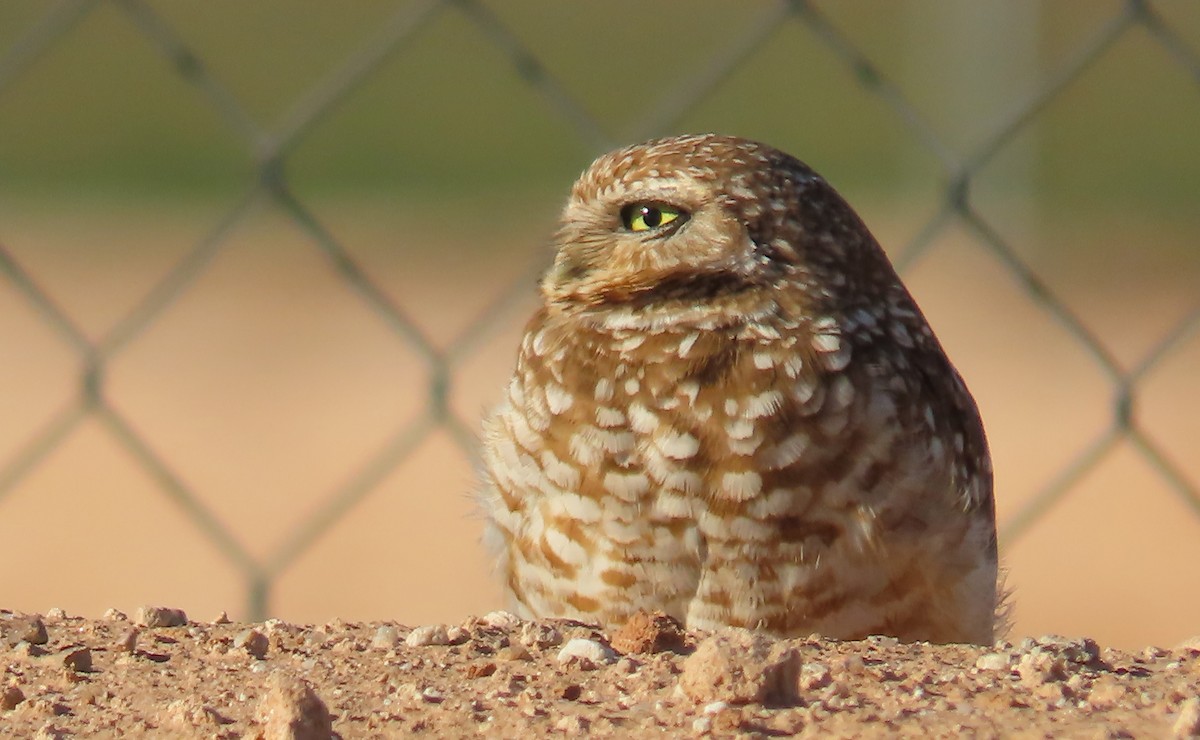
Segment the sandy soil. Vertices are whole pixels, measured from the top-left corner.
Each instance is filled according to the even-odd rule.
[[[4,672],[0,680],[0,732],[22,737],[118,736],[359,738],[417,734],[453,738],[478,733],[510,737],[553,734],[633,737],[714,735],[929,736],[1200,736],[1200,636],[1173,649],[1147,648],[1138,653],[1098,647],[1093,640],[1045,637],[987,647],[898,644],[891,637],[841,643],[816,637],[781,642],[746,632],[686,633],[667,618],[641,614],[613,635],[572,622],[524,622],[500,611],[460,623],[411,628],[391,622],[298,625],[275,620],[257,624],[188,621],[181,610],[145,607],[130,617],[112,610],[100,620],[68,616],[57,610],[41,616],[0,611]]]

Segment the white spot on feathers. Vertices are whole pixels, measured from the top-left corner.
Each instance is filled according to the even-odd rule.
[[[758,473],[753,471],[743,471],[741,472],[727,472],[722,479],[722,491],[731,498],[740,501],[752,499],[761,493],[762,479]]]
[[[780,409],[783,399],[782,395],[778,390],[772,389],[747,398],[745,415],[750,418],[759,418],[771,415]]]
[[[655,414],[640,403],[634,402],[629,405],[628,412],[630,427],[637,432],[647,434],[654,432],[659,425],[659,419]]]
[[[654,442],[664,456],[677,460],[685,460],[694,456],[699,451],[699,442],[696,437],[686,432],[682,433],[667,432],[656,436]]]
[[[606,491],[625,501],[634,502],[650,490],[650,482],[647,476],[641,473],[624,473],[613,471],[607,473],[603,480],[603,485]]]
[[[555,415],[559,415],[570,409],[574,402],[574,396],[564,388],[556,384],[548,383],[545,386],[545,398],[550,411]]]

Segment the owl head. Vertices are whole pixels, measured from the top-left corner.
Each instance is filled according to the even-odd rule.
[[[706,134],[657,139],[611,152],[597,159],[574,184],[555,236],[556,260],[542,281],[542,292],[551,310],[586,311],[621,305],[652,307],[666,301],[700,301],[729,292],[768,287],[799,272],[821,284],[827,271],[835,278],[877,245],[848,204],[821,178],[799,160],[764,144],[728,136]]]

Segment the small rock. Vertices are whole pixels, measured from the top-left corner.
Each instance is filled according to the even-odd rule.
[[[307,682],[277,670],[267,678],[268,691],[259,704],[256,714],[258,721],[263,724],[263,736],[265,740],[329,740],[332,733],[332,720],[328,708]]]
[[[576,664],[584,670],[590,670],[615,661],[616,655],[612,648],[604,643],[597,640],[582,638],[575,638],[568,641],[558,653],[557,660],[564,664]]]
[[[447,645],[451,643],[445,625],[429,625],[414,628],[405,639],[405,643],[410,647],[416,647],[440,645]]]
[[[1067,675],[1066,665],[1061,657],[1038,649],[1034,649],[1020,658],[1017,668],[1020,675],[1022,683],[1028,687],[1035,688],[1044,684],[1065,679]]]
[[[1010,667],[1010,662],[1008,657],[1004,654],[992,652],[982,655],[975,661],[975,667],[981,670],[993,671],[1008,670]]]
[[[521,621],[518,617],[511,613],[506,611],[493,611],[480,618],[480,624],[487,627],[503,629],[511,629],[516,627]]]
[[[1143,649],[1141,655],[1144,660],[1149,661],[1153,661],[1166,656],[1170,653],[1159,646],[1148,646]]]
[[[619,673],[627,675],[631,675],[637,671],[639,667],[639,663],[635,660],[627,656],[623,656],[616,662],[615,670]]]
[[[74,671],[84,673],[91,672],[92,668],[92,656],[90,650],[85,647],[78,647],[69,650],[62,654],[62,661],[64,666]]]
[[[1193,738],[1200,737],[1200,697],[1192,697],[1182,703],[1178,717],[1172,727],[1172,733],[1175,738]]]
[[[568,684],[562,691],[559,697],[567,701],[576,701],[581,697],[583,690],[579,684]]]
[[[122,635],[118,643],[118,649],[124,652],[131,654],[135,652],[138,639],[141,631],[136,627],[129,627]]]
[[[457,645],[467,642],[470,638],[469,632],[463,628],[458,626],[449,626],[446,631],[448,644]]]
[[[693,731],[700,734],[711,732],[713,724],[711,716],[705,716],[699,717],[693,721],[692,726]]]
[[[140,625],[153,628],[160,627],[170,627],[183,626],[187,624],[187,617],[184,611],[176,608],[149,606],[142,606],[136,611],[135,622]]]
[[[423,701],[422,693],[423,689],[419,688],[416,684],[410,683],[404,683],[396,686],[392,696],[404,699],[411,702],[419,702]]]
[[[542,622],[528,622],[521,625],[520,634],[520,642],[527,647],[541,649],[546,649],[560,645],[563,639],[560,631],[553,626]]]
[[[811,691],[823,688],[832,683],[831,671],[826,665],[819,663],[806,663],[802,666],[799,678],[799,686],[802,691]]]
[[[217,616],[212,619],[211,624],[217,625],[230,624],[230,619],[226,611],[222,610]]]
[[[103,619],[110,621],[127,621],[128,617],[125,613],[115,608],[108,608],[103,615]]]
[[[1059,656],[1069,662],[1082,665],[1091,663],[1099,658],[1100,649],[1097,643],[1090,638],[1068,638],[1056,635],[1048,635],[1037,638],[1037,646],[1044,652],[1048,652]]]
[[[799,652],[793,647],[764,635],[737,629],[725,629],[700,642],[693,654],[684,660],[679,685],[685,695],[698,702],[724,701],[731,704],[743,704],[752,702],[790,704],[797,700],[802,662]]]
[[[468,666],[466,674],[468,678],[475,679],[493,675],[497,669],[496,663],[490,662],[474,663]]]
[[[421,699],[427,703],[440,703],[444,701],[444,695],[436,689],[432,687],[427,687],[421,691]]]
[[[669,651],[679,653],[686,649],[686,633],[683,627],[678,621],[662,612],[652,612],[638,611],[612,636],[612,647],[620,653],[656,653]]]
[[[317,628],[308,632],[305,636],[305,645],[312,647],[321,648],[325,646],[329,638],[328,634],[319,628]]]
[[[391,625],[382,625],[377,630],[372,640],[372,647],[378,649],[390,649],[395,647],[399,642],[399,637],[396,628]]]
[[[11,646],[21,642],[25,642],[32,645],[45,645],[48,641],[48,634],[42,618],[36,615],[15,617],[0,624],[6,639]]]
[[[710,715],[716,714],[728,708],[729,704],[723,701],[718,701],[707,704],[702,710],[703,714]]]
[[[45,617],[48,619],[55,620],[64,620],[68,618],[68,616],[64,609],[58,607],[54,607],[47,610]]]
[[[22,690],[16,685],[10,684],[0,691],[0,710],[8,711],[16,707],[25,700],[25,696]]]
[[[264,633],[257,629],[252,628],[243,631],[236,636],[233,643],[234,647],[243,649],[248,653],[254,657],[261,660],[266,656],[270,643],[269,639]]]
[[[514,643],[500,649],[497,653],[497,657],[502,660],[508,661],[523,660],[532,660],[532,655],[526,647],[518,643]]]

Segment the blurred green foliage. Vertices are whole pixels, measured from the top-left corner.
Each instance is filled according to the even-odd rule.
[[[2,74],[18,46],[53,6],[39,0],[6,0],[0,6],[0,194],[55,197],[81,192],[135,197],[221,195],[244,189],[256,173],[254,144],[239,137],[199,88],[185,80],[120,3],[100,2],[15,76]],[[291,184],[305,193],[352,194],[365,191],[471,197],[521,189],[561,189],[597,151],[545,97],[521,78],[513,61],[456,3],[449,3],[299,140],[285,160]],[[983,173],[999,191],[1014,186],[1047,203],[1096,207],[1115,201],[1148,209],[1193,206],[1200,191],[1200,83],[1145,31],[1136,27],[1108,50],[999,153]],[[814,4],[821,14],[893,81],[956,155],[968,155],[1122,9],[1119,2],[1062,3],[996,0],[975,5],[1014,9],[1014,25],[985,28],[994,38],[985,49],[974,48],[971,28],[947,17],[955,0]],[[803,23],[790,19],[671,127],[672,131],[719,130],[767,140],[806,159],[844,188],[932,192],[940,183],[936,160],[921,147],[889,104],[861,85],[853,70]],[[573,3],[497,0],[483,4],[617,144],[640,138],[646,116],[693,77],[772,4],[766,0]],[[302,98],[373,37],[406,2],[358,0],[352,3],[208,0],[198,3],[148,2],[149,7],[265,132],[272,132]],[[1150,6],[1195,55],[1200,51],[1200,3],[1175,0]],[[986,79],[972,80],[974,69],[989,71]]]

